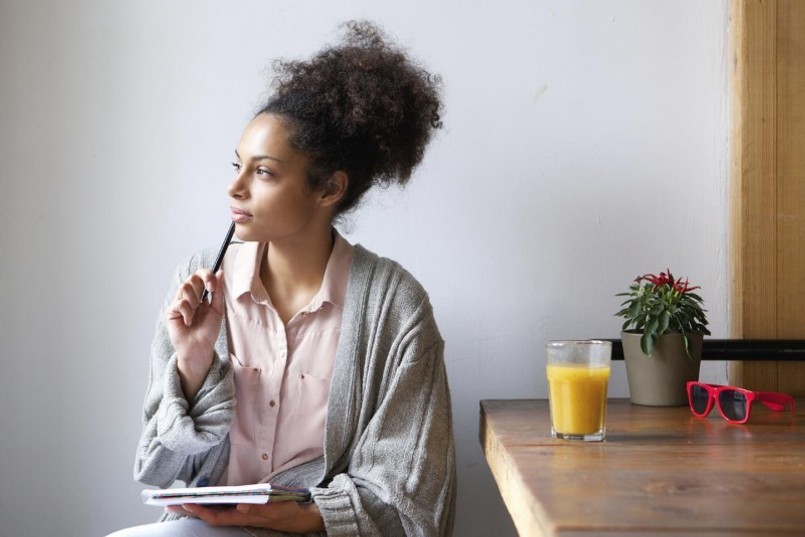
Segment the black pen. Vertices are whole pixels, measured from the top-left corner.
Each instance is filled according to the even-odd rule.
[[[229,228],[226,236],[221,246],[213,267],[212,272],[215,275],[221,267],[225,254],[235,231],[235,222],[232,222]],[[202,293],[201,300],[202,303],[206,301],[209,294],[208,290],[205,288]]]

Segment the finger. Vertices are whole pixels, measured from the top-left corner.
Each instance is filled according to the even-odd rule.
[[[173,321],[181,319],[183,323],[189,326],[188,322],[192,321],[194,310],[188,301],[183,298],[176,298],[166,309],[164,314],[167,321]]]
[[[212,302],[211,302],[213,309],[219,312],[223,311],[224,305],[223,280],[223,271],[219,270],[216,274],[213,280],[212,288],[210,291],[212,294]]]
[[[182,505],[173,505],[165,507],[165,511],[168,513],[177,515],[184,516],[196,517],[196,515],[190,511],[186,510]]]
[[[295,508],[299,505],[294,502],[270,502],[262,504],[239,503],[236,507],[236,511],[240,513],[249,520],[274,521],[280,519],[291,517],[297,514]]]
[[[179,304],[186,303],[193,309],[197,308],[200,301],[191,282],[188,280],[181,285],[177,296],[175,300],[177,309],[179,309]]]
[[[213,292],[215,288],[215,277],[211,271],[207,269],[199,269],[195,274],[198,280],[194,280],[194,283],[197,282],[201,284],[201,288],[198,288],[198,293],[200,297],[204,290],[209,292]]]
[[[205,269],[202,269],[197,272],[197,274],[202,280],[204,284],[204,288],[211,292],[215,290],[216,279],[216,275],[209,270]]]
[[[255,520],[248,516],[238,512],[234,509],[207,508],[197,504],[183,504],[183,507],[194,516],[214,526],[245,526],[254,524]]]
[[[176,320],[182,317],[181,311],[179,310],[179,306],[180,302],[178,300],[171,303],[169,307],[165,311],[165,316],[168,321]]]
[[[212,279],[210,270],[205,269],[199,269],[194,273],[187,277],[178,287],[173,300],[179,300],[183,298],[188,298],[193,297],[200,298],[201,294],[205,288],[206,282]]]
[[[181,300],[174,305],[171,309],[174,313],[171,313],[169,319],[172,320],[177,320],[181,318],[183,323],[188,327],[192,325],[192,321],[195,313],[195,308],[191,306],[187,300]]]
[[[185,291],[185,298],[189,299],[194,298],[196,301],[196,305],[200,302],[200,298],[205,286],[205,278],[202,270],[190,276],[184,283],[182,287]]]

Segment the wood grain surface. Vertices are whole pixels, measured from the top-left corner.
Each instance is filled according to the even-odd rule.
[[[732,0],[730,9],[731,64],[730,81],[731,93],[730,174],[732,287],[730,301],[731,337],[754,339],[805,339],[805,277],[805,249],[801,246],[805,233],[805,132],[805,3],[801,0]],[[761,362],[736,362],[730,364],[730,382],[750,389],[782,391],[805,396],[805,363]]]
[[[797,415],[753,408],[753,420],[747,425],[732,425],[723,420],[715,409],[707,419],[694,418],[687,407],[644,407],[631,404],[628,400],[609,400],[606,441],[597,443],[571,442],[551,438],[549,408],[546,400],[489,400],[481,402],[480,441],[499,490],[521,536],[657,535],[805,535],[805,430],[798,424],[805,416],[805,400],[799,400]]]

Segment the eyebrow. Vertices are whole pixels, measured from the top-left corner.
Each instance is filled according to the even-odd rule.
[[[251,161],[267,160],[271,160],[275,161],[279,163],[283,163],[282,162],[281,160],[271,156],[267,155],[260,155],[252,157]],[[235,154],[237,158],[242,160],[237,150],[234,150]]]

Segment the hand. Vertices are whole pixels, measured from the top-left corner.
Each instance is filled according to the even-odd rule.
[[[170,338],[177,352],[179,373],[185,395],[188,400],[192,400],[202,385],[212,363],[214,345],[219,333],[224,309],[223,286],[223,274],[221,270],[214,276],[210,270],[200,269],[186,279],[178,289],[174,299],[164,312]],[[201,296],[205,288],[211,293],[212,301],[201,303]]]
[[[165,508],[168,512],[185,516],[194,516],[213,526],[243,526],[264,528],[293,533],[324,532],[325,528],[322,517],[315,503],[300,503],[292,501],[283,501],[264,504],[237,504],[236,508],[228,509],[209,507],[197,504],[183,504],[179,506],[172,506]]]

